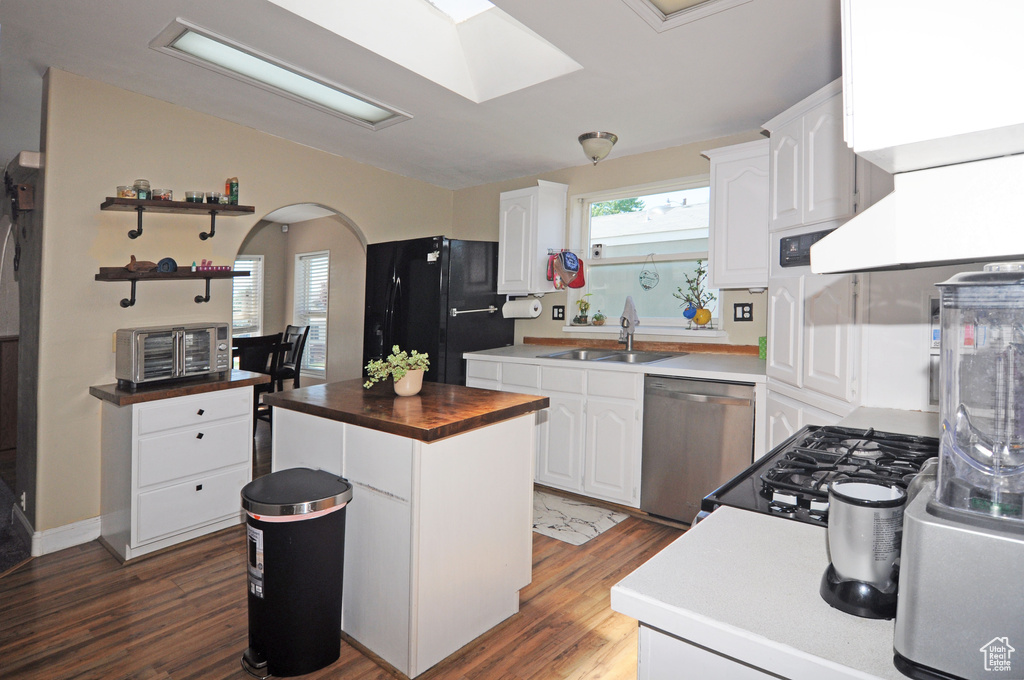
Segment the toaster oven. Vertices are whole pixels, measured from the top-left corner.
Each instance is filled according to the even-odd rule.
[[[116,359],[115,373],[119,385],[132,387],[144,383],[209,375],[228,371],[231,367],[231,350],[230,327],[225,323],[197,323],[168,326],[117,330],[115,343]]]

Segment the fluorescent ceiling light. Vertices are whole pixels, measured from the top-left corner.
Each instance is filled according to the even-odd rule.
[[[753,1],[751,0],[622,0],[658,32],[681,26],[705,18],[714,14]]]
[[[252,49],[178,19],[149,44],[152,48],[275,93],[374,130],[411,118],[411,116],[362,96]]]

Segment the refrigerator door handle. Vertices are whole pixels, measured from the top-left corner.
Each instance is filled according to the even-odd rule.
[[[394,333],[395,306],[397,300],[401,294],[401,278],[396,275],[392,284],[385,314],[384,341],[384,346],[383,353],[386,357],[390,352],[390,348],[395,344]]]

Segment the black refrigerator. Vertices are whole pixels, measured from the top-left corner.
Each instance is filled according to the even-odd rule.
[[[367,252],[363,364],[391,353],[392,346],[397,345],[403,350],[429,353],[430,367],[423,379],[428,381],[464,385],[466,380],[463,353],[514,344],[514,319],[504,319],[500,311],[506,296],[497,294],[498,244],[494,242],[455,240],[438,236],[368,245]],[[484,310],[492,306],[498,311],[470,311]]]

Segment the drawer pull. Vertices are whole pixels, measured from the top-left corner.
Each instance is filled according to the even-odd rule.
[[[199,432],[196,436],[197,439],[203,439],[205,433]]]
[[[203,485],[201,484],[197,485],[196,486],[196,491],[200,491],[203,489]]]
[[[201,408],[197,411],[197,415],[201,416],[204,415],[205,410]]]

